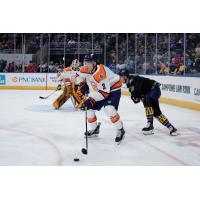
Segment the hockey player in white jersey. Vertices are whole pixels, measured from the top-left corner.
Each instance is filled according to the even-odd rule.
[[[109,117],[112,123],[117,130],[117,135],[114,142],[120,142],[124,137],[125,132],[123,126],[123,124],[118,113],[118,108],[120,100],[121,94],[121,86],[122,84],[118,75],[114,73],[107,67],[103,65],[98,63],[95,55],[91,54],[85,56],[83,65],[80,69],[80,76],[85,77],[87,84],[89,87],[89,93],[88,97],[84,103],[84,105],[88,111],[88,122],[91,128],[88,132],[87,135],[90,137],[94,135],[98,135],[99,133],[100,123],[97,123],[97,118],[95,112],[100,110],[103,106],[104,107],[106,115]]]

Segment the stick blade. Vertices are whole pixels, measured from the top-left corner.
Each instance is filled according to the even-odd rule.
[[[81,152],[86,155],[88,153],[87,149],[83,148],[82,148]]]
[[[39,96],[40,99],[47,99],[45,97]]]

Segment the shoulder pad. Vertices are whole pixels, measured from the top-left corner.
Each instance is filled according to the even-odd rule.
[[[102,80],[106,79],[107,75],[106,77],[106,72],[104,67],[101,63],[99,66],[99,67],[93,76],[93,77],[99,84]]]

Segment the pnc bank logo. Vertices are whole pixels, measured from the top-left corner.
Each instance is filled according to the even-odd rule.
[[[17,77],[13,77],[12,76],[11,81],[16,83],[18,81]]]

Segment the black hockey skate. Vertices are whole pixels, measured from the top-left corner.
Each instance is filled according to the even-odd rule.
[[[142,131],[144,135],[150,135],[154,134],[153,129],[154,129],[153,124],[148,122],[146,127],[143,128]]]
[[[98,126],[93,130],[89,130],[87,133],[87,135],[89,138],[94,137],[98,137],[101,123],[100,122],[96,125]],[[84,133],[85,135],[86,137],[86,132]]]
[[[180,134],[177,133],[177,129],[173,126],[171,125],[169,128],[171,137],[172,136],[176,136]]]
[[[119,143],[117,144],[119,145],[125,136],[125,131],[123,127],[122,128],[118,130],[117,135],[115,139],[115,142]]]

